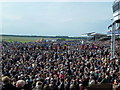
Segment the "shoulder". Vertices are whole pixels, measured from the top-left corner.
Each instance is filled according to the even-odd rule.
[[[6,84],[8,85],[4,85],[2,86],[2,90],[9,90],[7,89],[12,90],[16,90],[16,87],[11,84]]]

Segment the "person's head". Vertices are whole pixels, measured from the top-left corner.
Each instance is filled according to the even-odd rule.
[[[2,77],[2,81],[5,85],[6,84],[10,83],[10,78],[8,76],[4,76]]]
[[[40,81],[36,82],[36,87],[38,88],[42,88],[42,84],[44,84]]]
[[[36,86],[39,86],[43,84],[41,83],[43,82],[39,81],[37,83],[36,81]]]
[[[45,84],[43,88],[43,90],[47,90],[49,86],[46,84]]]
[[[73,89],[74,87],[74,85],[72,83],[70,86],[70,89]]]
[[[23,80],[18,80],[16,84],[16,87],[21,88],[23,88],[25,84],[25,81]]]

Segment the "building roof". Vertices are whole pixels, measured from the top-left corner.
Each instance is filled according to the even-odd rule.
[[[101,36],[107,36],[107,34],[98,33],[93,32],[89,33],[86,33],[82,35],[93,36],[101,37],[99,36],[103,37]]]
[[[91,36],[107,36],[107,34],[97,33],[92,33]]]

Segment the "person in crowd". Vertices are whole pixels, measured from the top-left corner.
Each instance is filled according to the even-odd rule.
[[[16,90],[17,88],[10,83],[10,78],[8,76],[4,76],[3,78],[2,76],[3,87],[2,85],[2,90]]]
[[[42,90],[42,87],[43,83],[39,81],[37,82],[36,83],[36,87],[32,90]]]

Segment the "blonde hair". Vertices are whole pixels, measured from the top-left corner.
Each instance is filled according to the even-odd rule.
[[[2,82],[5,84],[9,83],[10,82],[10,78],[7,76],[3,76],[2,78]]]

